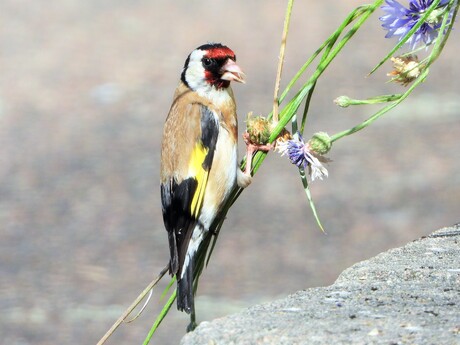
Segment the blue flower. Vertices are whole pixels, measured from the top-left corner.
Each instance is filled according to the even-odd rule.
[[[382,25],[388,32],[385,37],[388,38],[395,36],[400,36],[399,41],[418,23],[420,19],[433,2],[433,0],[410,0],[408,9],[395,0],[386,0],[387,5],[381,7],[387,14],[381,17]],[[442,17],[446,6],[450,0],[441,0],[436,9],[432,11],[430,15],[424,23],[414,33],[407,42],[414,49],[418,43],[423,42],[426,46],[431,45],[438,35],[439,28],[441,27]]]
[[[291,162],[293,164],[300,168],[307,169],[312,181],[318,178],[322,180],[323,176],[328,176],[328,172],[321,162],[321,161],[326,162],[329,160],[319,155],[312,150],[309,143],[305,143],[300,133],[296,133],[292,139],[286,140],[278,141],[276,147],[282,155],[288,154],[287,155]]]

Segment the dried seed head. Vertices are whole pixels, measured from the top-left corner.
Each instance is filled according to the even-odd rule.
[[[423,65],[419,63],[417,56],[413,55],[408,55],[406,56],[392,57],[391,60],[393,63],[394,70],[386,75],[393,77],[392,78],[392,81],[398,82],[404,86],[408,85],[416,79],[421,73],[423,69]]]
[[[261,116],[259,116],[252,118],[252,113],[249,113],[247,120],[247,133],[248,131],[250,141],[256,144],[261,144],[263,145],[268,143],[269,141],[271,129],[271,121]]]

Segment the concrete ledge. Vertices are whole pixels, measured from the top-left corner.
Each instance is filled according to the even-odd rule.
[[[307,344],[460,344],[460,225],[439,230],[427,237],[423,237],[400,248],[392,249],[373,258],[356,264],[344,271],[333,285],[327,287],[313,288],[298,292],[284,299],[252,307],[242,312],[209,322],[202,322],[195,331],[184,336],[180,345],[196,345]]]

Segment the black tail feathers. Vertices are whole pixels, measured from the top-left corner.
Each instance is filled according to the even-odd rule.
[[[193,263],[192,265],[193,260],[190,260],[189,264],[185,267],[183,267],[184,273],[182,277],[178,281],[177,288],[178,286],[177,301],[177,307],[179,311],[184,311],[188,314],[194,311],[194,307],[193,284]]]

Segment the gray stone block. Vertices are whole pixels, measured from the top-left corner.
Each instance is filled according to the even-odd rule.
[[[252,307],[242,312],[208,322],[202,322],[195,331],[184,336],[180,345],[219,345],[274,344],[278,345],[309,344],[460,344],[460,225],[442,229],[426,237],[421,238],[401,247],[380,254],[373,258],[356,264],[343,272],[332,286],[307,289],[273,302]]]

